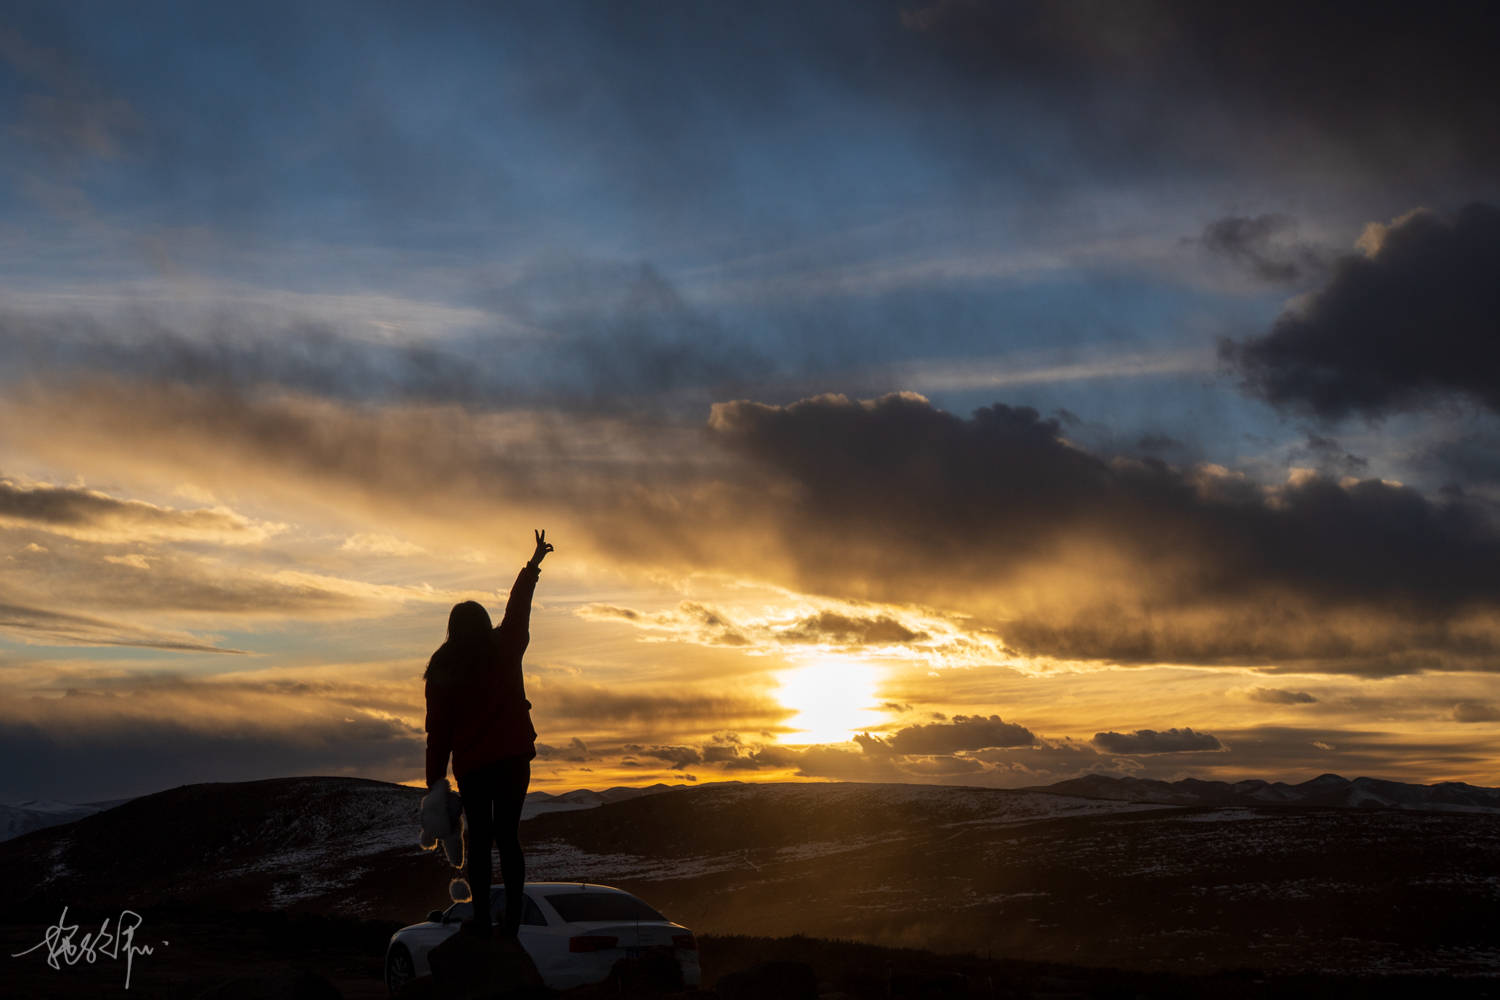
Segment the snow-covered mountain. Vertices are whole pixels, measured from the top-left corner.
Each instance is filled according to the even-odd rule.
[[[1174,782],[1092,774],[1034,789],[1045,792],[1114,800],[1185,806],[1262,805],[1272,804],[1353,808],[1387,808],[1466,812],[1500,812],[1500,789],[1450,782],[1427,785],[1410,784],[1365,777],[1351,780],[1329,773],[1296,785],[1247,779],[1236,783],[1184,779]]]
[[[605,804],[658,793],[686,788],[685,784],[669,785],[659,783],[646,787],[634,787],[616,786],[600,792],[587,789],[579,789],[556,795],[540,791],[528,792],[522,812],[523,820],[545,813],[589,809]]]
[[[130,800],[120,799],[90,803],[71,803],[53,800],[33,799],[0,804],[0,841],[4,841],[38,829],[71,822]]]

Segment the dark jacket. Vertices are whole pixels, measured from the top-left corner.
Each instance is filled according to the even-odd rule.
[[[520,572],[510,592],[504,617],[492,633],[493,657],[476,676],[455,682],[434,678],[431,670],[426,685],[427,729],[426,775],[429,786],[445,779],[450,751],[455,778],[504,757],[534,758],[536,734],[529,715],[530,704],[525,695],[521,660],[529,642],[529,614],[540,569],[528,563]]]

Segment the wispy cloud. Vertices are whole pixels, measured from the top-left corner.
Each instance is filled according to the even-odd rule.
[[[1180,375],[1213,375],[1218,363],[1209,349],[1197,348],[1158,353],[1129,352],[1110,356],[1095,356],[1075,361],[1051,362],[1040,360],[1035,355],[994,359],[974,358],[957,361],[902,363],[891,368],[894,380],[915,390],[938,392],[969,391],[988,388],[1001,389],[1022,386],[1113,379],[1130,379]]]
[[[181,510],[132,499],[115,497],[105,492],[78,486],[62,486],[46,483],[24,483],[0,477],[0,524],[29,525],[48,531],[87,539],[143,541],[159,540],[200,541],[244,545],[257,544],[285,529],[285,525],[254,521],[226,507]]]
[[[665,610],[649,611],[598,603],[583,604],[575,613],[588,621],[623,622],[642,632],[644,640],[735,648],[747,653],[774,656],[809,649],[899,659],[914,659],[928,664],[948,666],[1007,659],[1007,651],[994,632],[958,616],[943,616],[928,609],[830,601],[778,590],[782,608],[768,608],[762,599],[749,606],[731,600],[709,604],[696,600],[684,600]]]
[[[126,623],[9,603],[0,602],[0,630],[25,640],[45,644],[100,646],[129,646],[181,652],[239,653],[244,651],[222,647],[197,635],[146,628]]]

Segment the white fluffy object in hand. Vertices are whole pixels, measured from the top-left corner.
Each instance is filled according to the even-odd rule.
[[[448,861],[455,868],[462,867],[464,860],[464,826],[461,798],[449,788],[446,778],[442,785],[433,785],[422,801],[420,809],[421,829],[419,843],[424,850],[434,850],[440,841]]]

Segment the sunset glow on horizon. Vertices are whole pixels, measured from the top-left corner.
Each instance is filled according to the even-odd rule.
[[[800,745],[849,742],[855,734],[889,722],[890,714],[882,714],[876,706],[877,673],[871,664],[831,658],[821,659],[778,675],[775,696],[784,708],[796,713],[786,720],[787,731],[779,735],[780,742]]]

